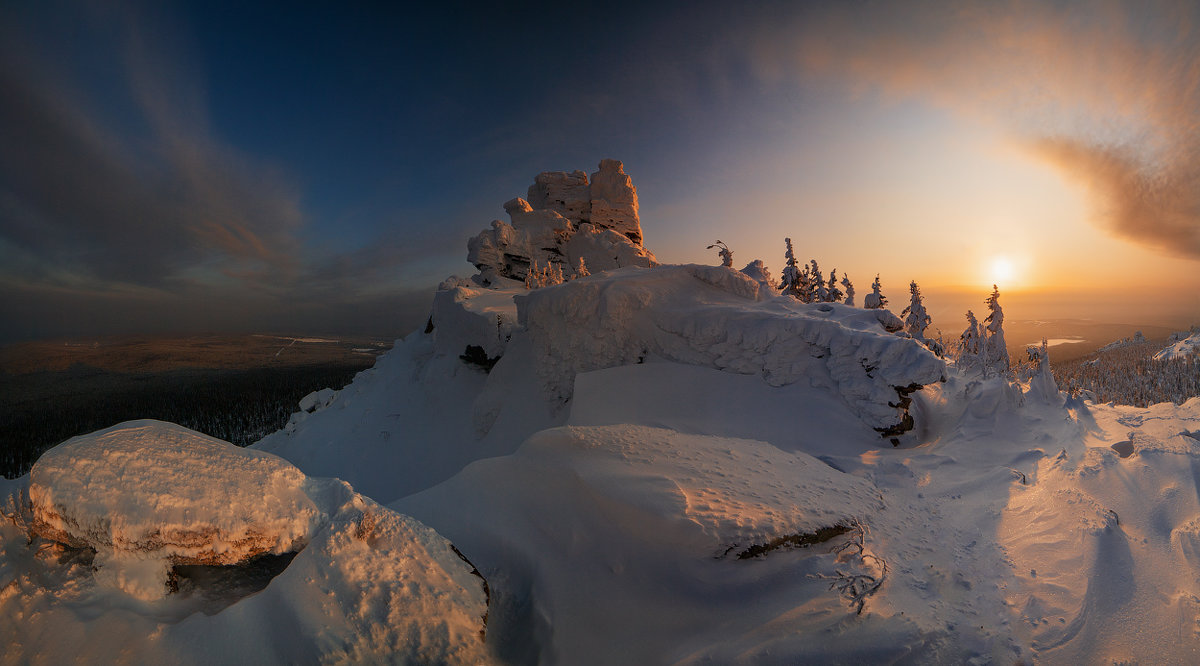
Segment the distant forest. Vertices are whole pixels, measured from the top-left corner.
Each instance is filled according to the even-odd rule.
[[[46,371],[16,375],[0,374],[0,462],[0,474],[13,479],[28,472],[41,453],[66,439],[134,419],[155,419],[173,422],[243,447],[284,426],[292,413],[298,411],[298,401],[308,393],[326,387],[341,388],[351,381],[356,373],[373,365],[374,357],[364,357],[361,362],[238,369],[185,369],[146,373],[115,372],[77,364],[62,371]]]

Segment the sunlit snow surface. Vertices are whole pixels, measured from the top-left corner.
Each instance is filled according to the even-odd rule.
[[[1154,360],[1167,360],[1182,359],[1200,353],[1200,333],[1193,333],[1192,335],[1174,342],[1170,345],[1154,355]]]
[[[1045,376],[1026,387],[961,375],[952,367],[913,396],[914,429],[899,449],[875,432],[865,403],[832,374],[830,358],[792,356],[787,343],[852,350],[855,335],[884,351],[891,346],[866,310],[772,302],[744,289],[740,278],[701,280],[693,268],[664,273],[668,290],[645,293],[637,271],[585,279],[528,296],[522,322],[497,294],[444,296],[444,305],[464,308],[444,316],[478,333],[432,331],[409,336],[341,392],[309,401],[288,427],[255,446],[289,460],[307,476],[305,492],[329,519],[286,570],[263,590],[208,616],[174,597],[151,603],[100,590],[84,564],[32,552],[19,525],[4,524],[0,574],[0,638],[14,646],[9,662],[89,654],[93,661],[317,661],[365,661],[392,648],[403,651],[405,588],[415,581],[475,581],[466,568],[423,569],[401,584],[411,548],[420,562],[446,562],[439,537],[416,527],[416,519],[451,541],[488,580],[491,594],[485,649],[500,662],[564,664],[751,663],[1194,663],[1200,659],[1200,486],[1200,399],[1142,409],[1067,400]],[[453,611],[428,610],[427,618],[467,632],[484,601],[471,596]],[[485,337],[504,356],[489,373],[459,359],[463,346]],[[394,527],[375,546],[353,536],[364,506]],[[330,480],[328,498],[309,491],[315,477],[339,477],[387,509]],[[585,324],[655,348],[632,355]],[[851,579],[880,582],[857,606],[842,584]],[[850,530],[815,544],[798,537],[838,524]],[[891,355],[924,372],[924,356],[898,347]],[[795,372],[792,382],[772,381],[776,361]],[[449,660],[475,664],[476,654]]]
[[[237,447],[169,423],[138,420],[74,439],[50,451],[33,469],[29,491],[33,510],[22,513],[11,498],[0,534],[0,636],[6,663],[275,663],[412,661],[476,663],[487,659],[481,639],[487,597],[481,580],[445,539],[414,519],[399,515],[356,493],[342,480],[309,478],[277,456]],[[220,599],[221,595],[245,595],[248,590],[224,576],[224,589],[207,589],[192,579],[175,594],[167,594],[167,572],[172,564],[233,563],[255,555],[298,551],[291,563],[259,593],[243,598]],[[64,548],[47,539],[28,540],[25,527],[80,548]],[[6,484],[9,491],[23,491],[23,480]]]

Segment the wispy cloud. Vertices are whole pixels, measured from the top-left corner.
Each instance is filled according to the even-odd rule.
[[[160,45],[148,46],[137,15],[121,12],[103,17],[124,43],[127,89],[110,91],[110,100],[93,100],[38,61],[35,48],[21,49],[23,38],[9,30],[0,64],[0,85],[6,101],[0,105],[0,137],[5,148],[0,154],[0,232],[11,253],[25,254],[49,272],[67,270],[104,282],[160,287],[197,264],[242,280],[280,283],[296,271],[296,231],[303,221],[297,190],[278,172],[212,137],[202,121],[201,95],[189,89],[188,77],[170,68],[179,57]],[[102,103],[128,97],[140,117],[116,118],[103,112]],[[130,127],[150,127],[148,135],[137,134]]]

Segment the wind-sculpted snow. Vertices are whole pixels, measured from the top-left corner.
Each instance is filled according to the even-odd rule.
[[[435,294],[432,309],[431,320],[437,352],[448,355],[462,355],[468,346],[478,346],[486,357],[493,358],[502,356],[516,322],[516,310],[512,297],[515,292],[510,290],[483,289],[466,280],[452,278],[444,282]]]
[[[576,373],[641,362],[653,357],[761,377],[775,387],[803,381],[838,393],[866,423],[882,431],[899,425],[905,416],[897,390],[939,381],[945,376],[945,364],[919,343],[884,332],[876,312],[835,304],[803,304],[787,296],[758,301],[759,283],[741,273],[720,267],[688,265],[619,270],[516,296],[518,318],[536,351],[536,371],[549,398],[565,403],[570,399]]]
[[[138,420],[75,439],[50,451],[36,464],[28,486],[29,509],[19,507],[23,488],[6,488],[5,516],[0,534],[0,614],[14,621],[0,622],[0,639],[6,646],[3,662],[182,663],[488,663],[483,641],[487,608],[486,586],[470,564],[441,536],[416,520],[382,507],[339,480],[309,478],[275,455],[239,448],[168,423]],[[262,591],[247,598],[224,598],[231,590],[189,587],[188,594],[169,592],[167,574],[175,564],[240,564],[264,553],[300,552]]]
[[[530,438],[513,455],[479,461],[445,484],[391,505],[449,534],[484,572],[502,572],[504,598],[494,607],[497,629],[522,641],[521,650],[535,650],[519,657],[498,646],[501,656],[527,663],[673,663],[692,653],[700,655],[731,642],[760,640],[762,628],[778,618],[782,606],[804,606],[793,619],[800,625],[829,630],[843,609],[837,596],[821,594],[827,585],[808,573],[860,570],[861,560],[836,562],[826,546],[790,550],[777,544],[835,526],[848,526],[885,508],[885,500],[870,482],[838,471],[809,455],[786,452],[760,441],[684,434],[666,429],[623,425],[600,427],[565,427],[543,431]],[[536,618],[522,618],[513,592],[531,589],[537,607]],[[801,551],[813,552],[806,567],[787,569]],[[904,649],[871,645],[863,648],[877,656]],[[754,552],[770,553],[753,560]]]

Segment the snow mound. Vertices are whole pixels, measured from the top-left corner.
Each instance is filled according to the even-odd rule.
[[[1160,361],[1183,359],[1200,353],[1200,331],[1177,340],[1154,355],[1152,359]]]
[[[304,491],[305,475],[293,465],[273,455],[241,448],[173,424],[150,420],[129,422],[69,440],[45,453],[31,470],[30,494],[36,535],[66,544],[96,549],[103,560],[144,562],[146,567],[159,566],[164,576],[168,564],[234,564],[265,553],[278,554],[302,549],[320,516],[318,509]]]
[[[468,281],[451,279],[444,282],[434,296],[431,318],[437,353],[454,356],[465,354],[468,347],[479,347],[486,358],[494,358],[502,356],[516,322],[516,307],[512,296],[519,292],[514,289],[482,289]]]
[[[571,397],[576,373],[642,362],[651,356],[735,373],[760,375],[773,387],[806,380],[815,387],[836,391],[865,422],[883,433],[909,428],[906,393],[945,377],[945,364],[920,343],[885,332],[875,312],[836,304],[804,304],[785,296],[758,301],[760,284],[745,274],[721,267],[686,265],[646,269],[630,268],[517,295],[518,320],[535,349],[536,370],[548,399],[565,404]]]
[[[528,193],[529,201],[517,197],[504,205],[511,222],[495,220],[490,227],[468,241],[468,260],[480,270],[477,280],[482,286],[494,286],[508,280],[523,281],[535,263],[541,269],[556,263],[567,276],[572,275],[581,258],[592,272],[634,265],[647,267],[657,264],[653,254],[643,248],[636,190],[619,160],[602,160],[590,184],[585,173],[545,172],[537,176]]]
[[[512,455],[478,461],[445,483],[390,505],[448,534],[487,576],[498,575],[495,631],[520,643],[496,646],[501,658],[530,663],[675,663],[688,654],[743,637],[760,641],[763,627],[784,613],[799,625],[828,627],[844,614],[842,603],[826,584],[804,573],[852,567],[852,563],[835,564],[827,546],[788,549],[789,539],[877,514],[885,503],[872,483],[840,472],[809,455],[789,453],[759,441],[685,434],[660,428],[623,425],[599,427],[559,427],[534,434]]]

